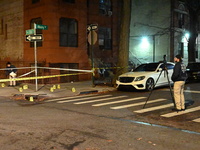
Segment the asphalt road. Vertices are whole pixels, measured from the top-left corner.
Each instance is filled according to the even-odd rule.
[[[198,83],[186,84],[186,99],[191,99],[196,102],[184,112],[172,114],[171,97],[169,88],[165,88],[155,89],[149,99],[145,108],[143,110],[144,103],[149,95],[149,92],[121,91],[100,94],[84,95],[74,97],[47,99],[43,103],[35,105],[31,103],[22,103],[4,97],[0,97],[0,149],[5,150],[49,150],[53,149],[64,150],[147,150],[175,150],[179,149],[186,150],[195,150],[199,149],[200,141],[200,131],[198,119],[200,117],[199,112],[199,90]]]

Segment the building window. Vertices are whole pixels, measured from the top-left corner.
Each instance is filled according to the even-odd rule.
[[[111,50],[112,48],[112,42],[111,33],[111,29],[109,28],[99,27],[98,31],[99,41],[99,48],[102,49],[107,50]]]
[[[185,12],[185,8],[183,4],[180,4],[178,8],[178,9],[180,12],[178,12],[178,27],[180,28],[184,28],[185,20],[185,16],[182,12]]]
[[[42,24],[42,18],[35,18],[31,20],[30,25],[30,29],[34,29],[34,23],[37,24]],[[36,29],[36,34],[42,34],[42,30],[40,29]],[[42,40],[41,42],[37,42],[37,47],[42,47]],[[34,42],[30,42],[30,47],[34,47]]]
[[[182,42],[179,43],[178,54],[180,54],[183,58],[184,56],[184,43]]]
[[[77,31],[77,21],[75,19],[65,18],[60,18],[60,23],[59,27],[60,33],[60,46],[65,47],[78,47],[78,40],[77,36],[78,38]]]
[[[75,0],[63,0],[63,2],[70,3],[75,3]]]
[[[34,4],[40,2],[40,0],[32,0],[32,4]]]
[[[111,2],[110,0],[99,0],[99,13],[102,15],[106,15],[111,16],[112,15]]]

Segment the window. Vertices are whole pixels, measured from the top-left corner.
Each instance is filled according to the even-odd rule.
[[[59,26],[60,34],[60,46],[65,47],[76,47],[78,46],[77,31],[77,21],[75,19],[65,18],[60,18],[60,28]]]
[[[178,54],[180,54],[183,58],[184,56],[184,43],[182,42],[179,43]]]
[[[70,3],[75,3],[75,0],[63,0],[63,2]]]
[[[111,6],[111,1],[109,0],[99,0],[99,10],[100,14],[105,15],[111,16],[112,15]]]
[[[99,27],[98,33],[100,34],[98,34],[99,38],[99,48],[102,49],[107,50],[111,50],[112,48],[112,43],[111,34],[111,30],[112,29],[108,28]]]
[[[184,28],[185,22],[185,15],[181,12],[185,12],[185,6],[182,4],[180,4],[178,8],[179,11],[180,9],[180,12],[178,12],[178,27],[180,28]]]
[[[34,4],[40,2],[40,0],[32,0],[32,4]]]
[[[30,29],[34,29],[34,23],[38,24],[42,24],[42,19],[40,18],[34,18],[36,19],[32,19],[30,23]],[[42,34],[42,30],[40,29],[36,29],[36,34]],[[42,40],[41,42],[37,42],[37,47],[42,47]],[[30,47],[34,47],[34,42],[30,42]]]

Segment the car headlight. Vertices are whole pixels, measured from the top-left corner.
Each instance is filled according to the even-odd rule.
[[[144,79],[146,77],[144,76],[139,76],[141,77],[136,77],[135,81],[140,81]]]

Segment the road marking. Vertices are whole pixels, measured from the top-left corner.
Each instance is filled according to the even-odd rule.
[[[200,91],[188,90],[184,90],[184,92],[194,93],[198,93],[196,94],[200,93]],[[171,91],[168,89],[163,89],[160,91]]]
[[[85,100],[90,99],[95,99],[99,98],[113,96],[111,95],[100,95],[102,96],[91,97],[87,97],[81,98],[83,97],[78,97],[75,99],[69,100],[59,101],[56,103],[63,103],[72,102]]]
[[[195,122],[200,122],[200,118],[197,119],[191,120]]]
[[[50,102],[62,100],[73,99],[83,97],[90,97],[95,96],[99,94],[95,94],[93,95],[91,96],[91,95],[77,96],[65,97],[53,99],[45,101],[46,102]]]
[[[147,112],[161,109],[171,107],[175,105],[172,103],[170,104],[163,105],[159,106],[153,107],[148,108],[135,111],[133,112],[139,113],[143,113]]]
[[[100,101],[113,100],[111,99],[121,98],[128,97],[126,96],[117,96],[119,97],[114,97],[103,99],[94,100],[81,102],[73,103],[76,104],[80,104],[91,103]]]
[[[108,105],[112,104],[121,103],[125,102],[138,100],[146,98],[147,97],[138,97],[136,98],[132,98],[118,101],[110,102],[97,104],[91,105],[94,106],[101,106]]]
[[[160,116],[164,117],[172,117],[185,114],[196,111],[200,110],[200,106],[196,107],[193,108],[187,109],[185,111],[177,112],[179,113],[175,112],[170,113],[162,115]]]
[[[114,107],[110,107],[110,109],[121,109],[135,106],[142,105],[144,104],[144,102],[140,102],[140,103],[131,104],[119,106]],[[159,102],[167,99],[158,99],[156,100],[152,100],[147,103],[152,103]]]

